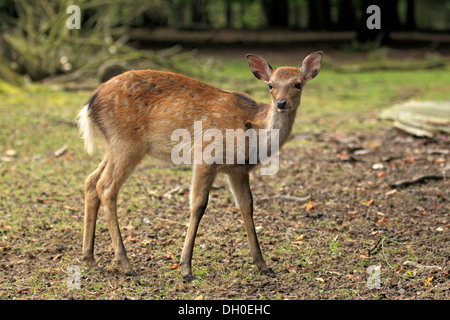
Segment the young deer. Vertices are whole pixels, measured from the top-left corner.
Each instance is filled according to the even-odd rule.
[[[96,133],[103,137],[106,145],[105,155],[98,168],[89,175],[85,183],[85,209],[83,247],[83,257],[89,268],[96,267],[94,252],[95,225],[100,204],[105,211],[116,258],[127,275],[136,275],[131,266],[122,240],[118,223],[116,203],[119,189],[146,154],[165,161],[171,161],[171,153],[176,143],[170,137],[177,128],[185,128],[192,134],[194,120],[202,121],[202,131],[213,128],[223,131],[227,129],[279,129],[279,146],[283,145],[290,134],[299,104],[303,87],[319,73],[323,52],[316,52],[307,56],[303,61],[301,68],[281,67],[274,69],[263,58],[248,54],[247,59],[251,70],[256,78],[267,83],[272,99],[271,104],[259,104],[243,94],[223,91],[212,86],[179,74],[149,70],[129,71],[113,78],[101,85],[93,94],[78,116],[80,131],[83,135],[88,153],[92,153]],[[183,278],[189,281],[193,279],[191,264],[194,242],[199,224],[207,205],[209,192],[217,173],[222,172],[228,175],[229,183],[244,220],[251,254],[260,272],[267,274],[274,272],[267,267],[261,252],[253,222],[253,200],[249,182],[249,172],[256,166],[247,162],[243,164],[215,163],[194,163],[190,193],[190,220],[181,257],[181,270]],[[251,150],[247,146],[246,159]]]

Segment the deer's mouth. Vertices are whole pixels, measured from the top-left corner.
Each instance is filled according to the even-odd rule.
[[[288,106],[284,106],[280,107],[277,107],[277,111],[280,112],[286,112],[290,109],[289,108]]]

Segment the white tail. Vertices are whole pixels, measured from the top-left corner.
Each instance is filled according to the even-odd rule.
[[[89,104],[86,104],[76,117],[78,124],[80,134],[84,140],[85,148],[90,156],[94,149],[94,140],[96,128],[95,124],[89,116]]]

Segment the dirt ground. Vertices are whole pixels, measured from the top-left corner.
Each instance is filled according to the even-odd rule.
[[[265,258],[276,274],[274,278],[260,275],[250,259],[243,223],[222,176],[218,178],[213,189],[208,209],[201,223],[193,261],[194,271],[200,278],[187,285],[181,278],[178,261],[187,221],[187,198],[189,178],[182,175],[168,175],[144,166],[140,167],[129,184],[142,186],[140,195],[124,189],[119,210],[126,211],[130,197],[140,198],[138,209],[130,207],[120,220],[128,253],[139,276],[132,278],[122,275],[114,259],[106,224],[102,212],[97,230],[96,255],[102,270],[91,272],[82,267],[80,229],[83,214],[74,210],[72,224],[78,227],[66,227],[48,239],[48,232],[56,227],[51,225],[36,225],[33,233],[9,235],[14,245],[2,248],[0,263],[2,288],[0,293],[2,297],[29,299],[35,296],[46,299],[45,292],[55,294],[49,298],[66,299],[243,299],[448,299],[450,292],[448,275],[450,267],[449,245],[450,235],[447,164],[449,137],[441,134],[434,139],[414,138],[387,126],[375,134],[337,135],[308,133],[297,135],[281,154],[281,168],[276,176],[254,175],[251,183],[255,201],[255,221]],[[66,286],[68,259],[76,262],[81,268],[81,290],[68,290]],[[50,242],[46,248],[23,251],[20,247],[26,236],[37,242]],[[142,191],[149,177],[171,191]],[[369,266],[379,266],[379,277],[370,283]],[[419,182],[403,182],[424,175],[433,177]],[[42,195],[41,202],[46,203],[46,195]]]

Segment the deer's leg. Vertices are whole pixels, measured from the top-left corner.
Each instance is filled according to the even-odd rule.
[[[189,224],[181,257],[181,270],[183,278],[187,281],[191,281],[195,279],[192,273],[191,265],[193,249],[196,235],[200,221],[207,206],[209,194],[212,185],[216,174],[213,167],[206,165],[194,165],[193,172],[190,194],[190,217]]]
[[[134,276],[137,275],[132,269],[122,240],[117,214],[117,197],[120,188],[142,158],[142,156],[133,155],[122,152],[121,154],[111,155],[102,174],[100,179],[97,184],[97,192],[100,198],[102,205],[107,217],[108,226],[116,258],[120,264],[125,274]]]
[[[229,174],[228,173],[230,186],[240,210],[244,220],[251,254],[254,261],[261,273],[269,274],[273,274],[273,271],[267,267],[266,263],[262,255],[254,225],[253,216],[253,199],[249,183],[249,173],[233,173]]]
[[[106,156],[96,170],[89,175],[85,182],[85,211],[84,224],[83,247],[83,258],[89,268],[95,268],[97,267],[94,256],[94,247],[95,231],[97,216],[100,205],[100,199],[97,193],[96,186],[105,168],[107,161]]]

